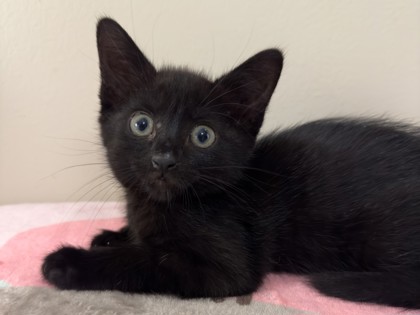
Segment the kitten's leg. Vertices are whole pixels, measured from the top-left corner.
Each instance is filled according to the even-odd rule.
[[[396,267],[394,271],[380,272],[334,272],[317,274],[310,277],[310,280],[313,286],[322,293],[331,296],[353,301],[375,303],[410,308],[420,308],[420,268],[416,269],[409,267]]]
[[[220,261],[190,253],[186,250],[168,251],[152,250],[146,246],[139,245],[127,247],[97,247],[90,250],[79,249],[71,247],[64,247],[46,257],[43,266],[43,275],[46,280],[61,289],[92,290],[119,290],[129,292],[145,292],[168,293],[179,295],[185,297],[214,297],[249,294],[255,290],[261,282],[262,275],[255,270],[244,269],[237,265]]]
[[[108,246],[114,246],[112,247],[119,246],[125,244],[129,242],[129,234],[128,227],[124,227],[118,231],[103,230],[102,232],[94,237],[91,242],[91,247]]]

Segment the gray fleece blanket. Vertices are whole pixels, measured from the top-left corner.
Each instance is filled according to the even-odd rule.
[[[286,307],[253,301],[250,297],[232,298],[217,300],[206,299],[186,300],[165,296],[130,294],[126,294],[118,292],[89,292],[61,291],[44,287],[12,287],[0,289],[0,315],[47,315],[51,314],[68,315],[80,314],[84,315],[151,314],[162,315],[183,314],[187,315],[204,314],[230,315],[239,314],[243,315],[252,314],[276,314],[280,315],[299,314],[311,314],[311,312],[305,312]]]

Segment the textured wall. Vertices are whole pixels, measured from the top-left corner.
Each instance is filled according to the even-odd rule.
[[[72,167],[81,164],[103,162],[97,134],[98,89],[99,79],[95,42],[95,23],[98,17],[108,15],[119,21],[135,39],[144,52],[158,65],[166,63],[184,64],[217,75],[230,68],[259,50],[273,46],[282,47],[286,56],[284,72],[270,107],[264,127],[264,132],[276,126],[284,126],[321,117],[349,114],[386,114],[391,117],[406,118],[420,122],[420,0],[299,1],[295,0],[273,1],[216,0],[208,1],[116,1],[50,0],[46,1],[0,0],[0,204],[21,202],[108,199],[116,199],[120,196],[102,164]]]

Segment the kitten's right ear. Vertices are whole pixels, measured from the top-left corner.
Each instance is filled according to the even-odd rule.
[[[102,18],[97,25],[97,45],[99,57],[101,77],[101,81],[100,98],[102,107],[102,111],[116,107],[127,101],[130,96],[140,90],[148,87],[153,81],[156,75],[156,70],[139,49],[131,38],[123,28],[116,22],[109,18]]]

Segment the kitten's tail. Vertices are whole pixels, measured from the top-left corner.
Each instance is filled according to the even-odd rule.
[[[311,276],[310,281],[313,286],[323,294],[357,302],[367,302],[407,308],[420,308],[420,267],[415,268],[411,267],[395,267],[392,271],[380,272],[333,272],[316,274]]]

